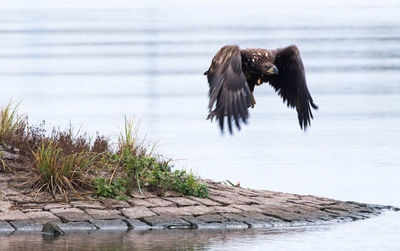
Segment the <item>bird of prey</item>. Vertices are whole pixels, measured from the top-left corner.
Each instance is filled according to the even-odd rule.
[[[241,121],[247,123],[249,106],[254,108],[256,102],[253,94],[255,86],[258,86],[267,81],[282,98],[284,103],[289,107],[296,108],[301,129],[306,130],[310,123],[311,118],[313,118],[311,107],[318,110],[318,106],[314,103],[306,84],[306,80],[304,68],[298,48],[294,45],[284,48],[272,50],[256,48],[246,49],[239,49],[237,45],[223,46],[215,55],[208,70],[203,74],[207,76],[210,89],[209,92],[209,114],[207,118],[212,120],[215,116],[223,133],[224,129],[224,122],[226,118],[229,131],[232,135],[232,122],[234,122],[240,131]]]

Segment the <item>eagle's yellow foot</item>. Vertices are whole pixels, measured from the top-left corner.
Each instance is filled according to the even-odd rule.
[[[262,85],[262,83],[261,78],[257,80],[257,85]]]
[[[252,99],[252,103],[251,108],[254,108],[256,103],[256,101],[254,97],[253,93],[251,93]]]

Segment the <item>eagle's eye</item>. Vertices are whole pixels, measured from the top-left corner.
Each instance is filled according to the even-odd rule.
[[[269,75],[274,75],[278,74],[278,70],[276,66],[272,65],[267,65],[265,66],[266,70],[266,73]]]

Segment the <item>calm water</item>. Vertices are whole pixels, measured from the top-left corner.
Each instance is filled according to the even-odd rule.
[[[71,122],[82,130],[116,136],[123,123],[123,114],[131,115],[142,121],[141,134],[151,141],[161,140],[159,151],[178,160],[177,167],[192,169],[204,178],[238,181],[245,187],[324,196],[344,200],[351,200],[400,206],[400,74],[400,1],[337,1],[331,3],[319,1],[266,1],[242,3],[238,1],[110,1],[24,1],[2,0],[0,6],[0,104],[6,104],[12,96],[15,100],[23,99],[20,109],[28,114],[32,124],[45,120],[48,126],[66,126]],[[275,48],[295,44],[300,48],[307,73],[308,86],[320,110],[316,112],[312,127],[307,133],[300,132],[295,111],[287,109],[280,99],[267,84],[256,88],[257,107],[251,111],[250,124],[232,137],[228,135],[221,136],[216,124],[206,121],[208,85],[203,75],[216,51],[225,44],[239,44],[242,48],[251,47]],[[399,250],[400,214],[392,214],[363,222],[277,232],[257,231],[207,233],[201,232],[144,233],[143,247],[154,239],[173,247],[181,236],[186,237],[182,245],[202,249],[263,249],[267,248],[307,250],[311,248],[336,249],[340,248],[358,250],[368,247],[372,250]],[[89,242],[80,235],[51,240],[39,236],[23,237],[1,237],[1,245],[10,249],[16,245],[65,245],[72,239],[81,249],[103,249],[95,243],[103,243],[102,234],[92,234]],[[136,234],[117,235],[107,242],[108,247],[123,248],[135,246]]]

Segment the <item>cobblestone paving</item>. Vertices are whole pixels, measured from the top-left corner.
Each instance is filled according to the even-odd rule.
[[[181,228],[186,229],[233,229],[256,228],[273,228],[308,225],[359,220],[381,214],[385,210],[400,210],[390,206],[371,205],[354,202],[346,202],[313,196],[267,191],[262,191],[230,186],[209,180],[202,180],[209,186],[211,196],[207,199],[181,195],[175,192],[168,192],[166,197],[158,197],[149,191],[145,191],[145,197],[134,190],[131,198],[126,201],[120,201],[112,199],[95,200],[89,196],[86,200],[78,200],[67,203],[59,202],[42,195],[32,196],[24,194],[8,185],[12,175],[0,171],[0,234],[7,234],[13,232],[36,232],[40,231],[61,234],[72,231],[113,230],[123,231],[128,230],[171,229]]]

